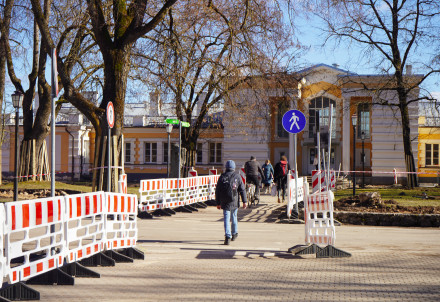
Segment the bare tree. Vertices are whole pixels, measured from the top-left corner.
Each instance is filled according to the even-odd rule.
[[[101,104],[97,106],[81,94],[72,79],[71,72],[67,65],[68,57],[64,59],[59,57],[58,64],[60,78],[63,85],[65,98],[83,113],[92,123],[96,130],[95,167],[100,168],[106,165],[105,150],[105,137],[108,127],[106,120],[105,110],[109,101],[113,102],[115,110],[115,125],[112,130],[112,134],[118,142],[115,165],[119,165],[124,112],[125,96],[133,46],[139,38],[153,30],[166,14],[168,10],[177,0],[157,1],[149,1],[143,0],[126,2],[122,0],[116,0],[112,2],[107,2],[99,0],[87,0],[87,16],[91,23],[90,28],[93,38],[98,46],[100,55],[103,62],[103,98]],[[51,48],[60,48],[61,44],[57,45],[44,16],[40,1],[31,0],[33,12],[42,34],[43,41]],[[76,45],[74,55],[78,56],[84,30],[82,26],[76,26],[77,33],[75,37]],[[94,181],[95,187],[102,188],[102,184],[106,182],[103,177],[96,178],[94,173]],[[112,187],[115,188],[116,177],[112,177]],[[83,1],[78,1],[80,8]]]
[[[407,182],[409,187],[417,186],[417,179],[415,173],[415,167],[413,151],[411,146],[410,123],[408,110],[410,103],[430,97],[426,94],[419,95],[419,88],[427,78],[439,72],[438,54],[431,52],[438,43],[440,3],[435,0],[342,0],[338,1],[328,0],[310,0],[306,3],[325,22],[328,35],[327,40],[333,39],[338,42],[348,42],[363,47],[362,55],[369,58],[371,63],[375,63],[377,68],[384,76],[383,86],[372,88],[365,84],[364,89],[377,91],[379,97],[382,91],[394,91],[397,96],[398,102],[394,104],[385,100],[379,103],[383,105],[397,107],[400,114],[405,159],[407,175]],[[423,76],[405,76],[404,71],[410,65],[424,72]]]
[[[207,114],[220,103],[227,103],[230,110],[236,107],[237,113],[244,109],[237,104],[230,103],[229,95],[238,87],[258,82],[250,80],[272,75],[281,70],[281,65],[287,65],[294,44],[291,29],[283,22],[282,11],[271,2],[263,0],[239,0],[235,1],[223,0],[203,0],[193,1],[185,0],[174,6],[157,29],[148,35],[147,39],[138,45],[135,64],[138,79],[148,83],[152,87],[168,97],[167,101],[175,106],[175,113],[179,120],[191,122],[191,128],[185,128],[182,137],[182,146],[187,149],[186,160],[186,167],[195,166],[197,140],[206,125],[221,126],[215,114]],[[258,114],[263,106],[257,102],[252,106],[245,108]]]

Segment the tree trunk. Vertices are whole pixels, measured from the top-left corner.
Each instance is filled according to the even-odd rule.
[[[118,178],[116,177],[121,170],[122,164],[122,159],[120,158],[122,147],[122,134],[126,87],[128,78],[130,54],[130,50],[131,45],[127,45],[122,49],[111,50],[108,57],[106,57],[104,67],[105,83],[103,91],[103,101],[101,104],[101,109],[106,109],[108,102],[113,100],[114,110],[114,126],[111,130],[111,135],[116,137],[110,141],[113,153],[115,149],[112,143],[114,139],[117,143],[117,152],[110,157],[111,165],[117,167],[118,172],[110,176],[111,182],[111,186],[110,191],[116,191]],[[107,190],[107,169],[102,168],[108,166],[107,155],[107,148],[108,124],[105,112],[100,118],[99,124],[100,128],[96,129],[94,170],[93,177],[93,188],[99,190]]]
[[[3,104],[5,88],[6,72],[6,58],[5,53],[3,47],[3,41],[0,41],[0,116],[1,114],[0,123],[0,156],[0,186],[2,183],[2,155],[1,148],[3,141],[4,134],[3,111]]]
[[[47,145],[45,142],[45,138],[40,138],[36,139],[31,137],[23,139],[20,145],[20,157],[19,176],[21,176],[19,180],[29,180],[29,178],[36,180],[38,174],[38,180],[50,180],[50,172],[48,163],[47,152]]]
[[[399,91],[399,98],[400,106],[399,106],[401,114],[402,128],[402,132],[404,151],[404,155],[407,175],[407,184],[408,188],[413,188],[418,186],[417,178],[413,153],[412,150],[410,131],[410,121],[409,116],[407,99],[407,95]]]

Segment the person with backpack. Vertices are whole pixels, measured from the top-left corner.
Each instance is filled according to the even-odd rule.
[[[287,161],[287,157],[283,155],[282,157],[281,155],[281,160],[275,165],[274,174],[274,180],[277,186],[277,189],[278,203],[280,203],[280,191],[282,191],[282,198],[283,202],[284,202],[286,190],[287,178],[288,171],[290,170],[290,166]]]
[[[239,206],[239,195],[240,193],[243,204],[243,209],[246,209],[246,197],[245,186],[242,181],[241,176],[235,173],[235,162],[232,160],[228,160],[225,164],[225,173],[221,174],[218,180],[215,192],[215,198],[218,209],[223,209],[225,236],[224,244],[229,245],[230,241],[234,241],[238,236],[238,227],[237,214]],[[232,221],[232,229],[231,226],[231,219]]]
[[[247,183],[251,183],[255,185],[255,196],[258,200],[258,204],[260,200],[260,193],[261,180],[265,180],[264,175],[259,163],[257,162],[255,157],[251,156],[249,161],[246,162],[244,167],[246,176],[246,181]],[[261,177],[260,181],[259,175]]]

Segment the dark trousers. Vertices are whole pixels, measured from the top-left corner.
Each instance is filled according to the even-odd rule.
[[[283,176],[283,177],[277,179],[276,183],[277,187],[278,198],[280,195],[280,191],[282,191],[282,195],[283,201],[285,196],[286,190],[287,180],[287,176]]]
[[[246,183],[250,183],[254,184],[256,188],[255,191],[255,195],[259,200],[260,192],[260,179],[259,181],[258,175],[247,175],[246,178]]]

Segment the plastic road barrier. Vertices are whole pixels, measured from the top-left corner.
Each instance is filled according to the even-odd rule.
[[[127,194],[127,175],[125,174],[121,174],[119,177],[118,185],[119,193]]]
[[[65,205],[64,197],[48,198],[5,203],[6,224],[4,230],[5,234],[4,238],[6,262],[3,273],[7,278],[9,283],[14,283],[25,280],[55,268],[63,265],[63,259],[65,251],[65,234],[63,224]]]
[[[110,193],[106,192],[105,197],[107,208],[105,215],[105,229],[106,249],[112,249],[134,247],[136,243],[138,231],[137,230],[137,195],[128,194]]]
[[[240,168],[239,173],[240,176],[243,182],[243,184],[246,184],[246,177],[245,170],[244,168]]]
[[[149,180],[141,180],[140,187],[140,211],[153,211],[157,209],[162,208],[165,197],[164,186],[164,179],[153,179]]]
[[[104,192],[89,193],[70,195],[67,197],[66,226],[66,243],[68,251],[67,260],[70,263],[89,257],[104,250],[105,238],[105,230],[104,217],[105,205]]]
[[[202,176],[198,177],[198,196],[199,202],[204,202],[208,200],[209,200],[209,187],[210,177],[208,176]]]
[[[295,187],[295,179],[290,177],[288,177],[287,188],[288,195],[287,208],[287,215],[289,219],[290,217],[295,204],[305,200],[308,195],[309,189],[307,181],[307,179],[303,177],[301,177],[297,179],[298,186],[298,190],[297,197],[298,195],[298,200],[296,200]]]
[[[189,176],[192,177],[196,177],[198,176],[197,172],[194,168],[193,166],[190,171],[189,169]]]
[[[324,170],[313,170],[312,173],[312,192],[314,193],[319,191],[319,184],[321,187],[321,192],[325,191],[326,189],[326,183],[325,179],[326,171]],[[336,187],[336,177],[335,172],[334,170],[330,170],[330,184],[329,188],[331,189],[335,189]]]
[[[173,208],[185,205],[184,194],[185,187],[184,185],[185,179],[179,179],[176,178],[172,179],[163,179],[164,189],[164,203],[163,208]],[[162,208],[160,202],[158,208]]]
[[[335,239],[335,229],[333,217],[333,203],[334,197],[333,192],[329,191],[316,193],[307,196],[307,199],[305,203],[304,215],[305,219],[305,240],[306,244],[319,244],[334,245]]]
[[[3,276],[5,276],[5,272],[6,258],[4,252],[4,232],[5,224],[5,210],[3,206],[0,206],[0,217],[2,218],[0,221],[0,275],[3,279]]]

